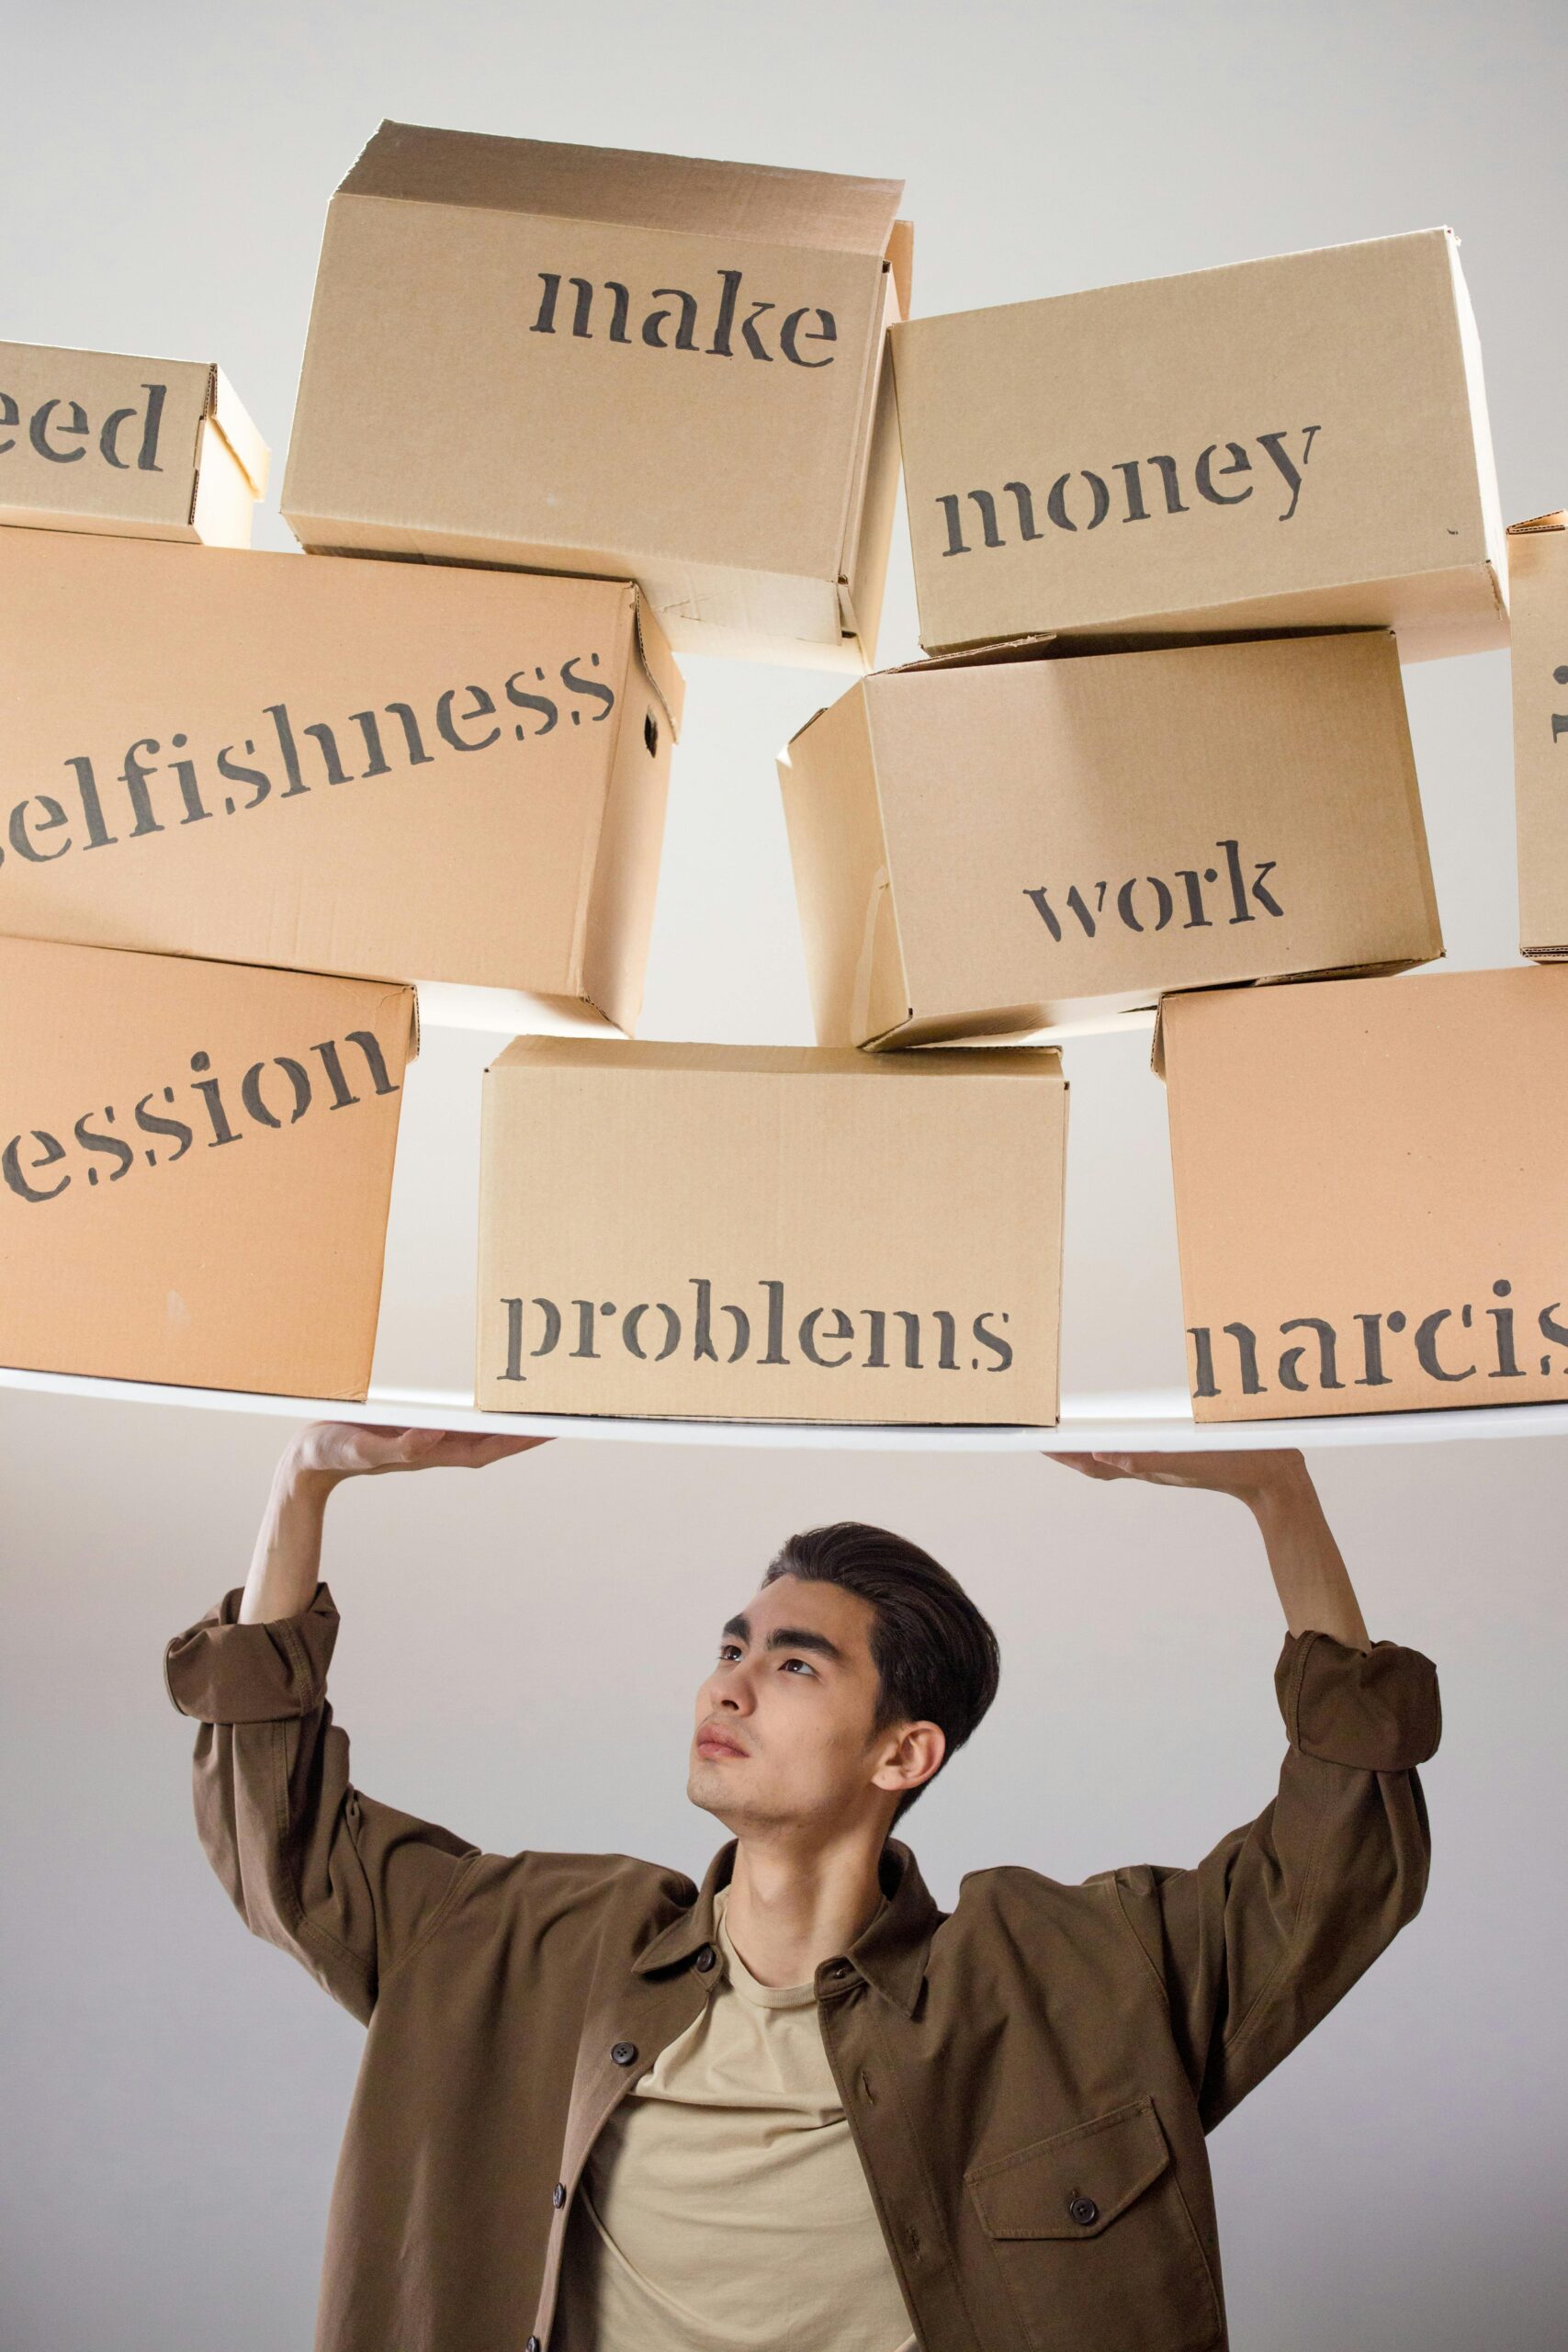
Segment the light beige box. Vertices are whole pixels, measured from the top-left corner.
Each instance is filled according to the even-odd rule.
[[[1066,1088],[1055,1050],[996,1048],[903,1056],[527,1037],[513,1042],[484,1079],[476,1396],[481,1408],[588,1415],[754,1420],[1049,1426],[1056,1419]]]
[[[1168,996],[1160,1016],[1193,1411],[1201,1422],[1568,1400],[1568,972],[1523,967]]]
[[[1542,961],[1568,957],[1568,514],[1561,511],[1511,526],[1507,536],[1512,619],[1512,670],[1521,953]]]
[[[639,1006],[682,681],[634,585],[427,565],[164,547],[143,542],[19,531],[0,533],[0,593],[8,616],[0,660],[0,933],[414,981],[515,989],[593,1008],[619,1027],[633,1026]]]
[[[176,540],[231,547],[249,546],[254,504],[265,492],[270,453],[225,376],[215,365],[0,342],[0,525]]]
[[[331,200],[282,496],[283,513],[308,548],[398,553],[637,579],[673,647],[860,671],[874,658],[898,464],[885,327],[908,305],[909,229],[895,218],[903,183],[384,123]]]
[[[1213,633],[1231,628],[1393,628],[1404,659],[1485,649],[1506,642],[1505,555],[1476,330],[1451,231],[1438,229],[897,325],[891,337],[923,646],[932,652],[1031,633]]]
[[[412,989],[247,967],[0,938],[0,1363],[25,1369],[256,1392],[362,1400],[367,1390],[377,1324],[385,1232],[405,1067],[418,1048]]]
[[[1386,631],[1109,653],[1042,639],[883,673],[857,684],[797,734],[779,763],[819,1044],[897,1046],[1063,1029],[1153,1005],[1163,990],[1426,961],[1443,953],[1396,651]]]

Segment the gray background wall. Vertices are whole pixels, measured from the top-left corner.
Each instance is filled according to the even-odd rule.
[[[326,197],[379,117],[908,176],[919,309],[934,312],[1447,222],[1459,228],[1483,341],[1506,513],[1518,517],[1565,500],[1562,32],[1547,6],[107,6],[6,11],[1,334],[26,339],[220,358],[283,458]],[[962,1575],[1002,1636],[1005,1679],[992,1716],[908,1823],[937,1897],[951,1905],[964,1871],[1011,1860],[1070,1879],[1128,1860],[1191,1860],[1271,1793],[1281,1738],[1269,1680],[1281,1625],[1251,1522],[1218,1498],[1091,1485],[1044,1461],[560,1444],[481,1475],[373,1482],[333,1503],[326,1569],[344,1617],[333,1691],[365,1785],[489,1844],[637,1851],[698,1872],[725,1832],[682,1796],[692,1698],[728,1614],[791,1527],[852,1513],[907,1531]],[[189,1815],[188,1731],[161,1690],[163,1643],[242,1577],[282,1424],[0,1394],[4,1763],[0,2013],[6,2346],[30,2352],[301,2352],[309,2345],[326,2197],[361,2034],[297,1969],[245,1934],[199,1857]],[[1311,2041],[1213,2141],[1236,2352],[1543,2352],[1562,2343],[1565,2056],[1561,1814],[1562,1550],[1568,1448],[1516,1441],[1314,1454],[1373,1632],[1423,1647],[1441,1665],[1449,1729],[1426,1778],[1437,1851],[1424,1915]],[[688,732],[676,769],[645,1035],[788,1041],[810,1035],[772,752],[837,685],[828,677],[691,661]],[[1162,1102],[1139,1036],[1076,1046],[1065,1377],[1077,1390],[1179,1384],[1183,1365]],[[433,1033],[408,1086],[378,1373],[456,1386],[467,1376],[479,1078],[491,1041]],[[1406,680],[1451,965],[1515,960],[1506,659],[1497,655],[1413,669]],[[898,550],[883,661],[917,651],[906,555]]]

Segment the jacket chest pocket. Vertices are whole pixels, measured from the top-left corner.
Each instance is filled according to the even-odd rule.
[[[1027,2340],[1041,2352],[1209,2352],[1223,2342],[1223,2323],[1214,2281],[1177,2178],[1154,2101],[1145,2096],[1083,2124],[970,2168],[964,2176],[968,2193],[1022,2320]]]

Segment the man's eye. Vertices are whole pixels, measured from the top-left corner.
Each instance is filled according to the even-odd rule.
[[[784,1665],[800,1665],[805,1666],[807,1672],[814,1677],[815,1669],[807,1661],[797,1658],[784,1660]]]

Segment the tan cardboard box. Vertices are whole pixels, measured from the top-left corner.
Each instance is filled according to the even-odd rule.
[[[1512,665],[1521,953],[1542,961],[1568,957],[1568,513],[1559,512],[1511,526],[1507,536],[1512,622]]]
[[[1169,996],[1160,1012],[1193,1410],[1201,1422],[1568,1399],[1568,972],[1523,967]]]
[[[678,673],[634,586],[459,568],[166,547],[129,540],[15,531],[0,533],[0,595],[7,614],[0,680],[0,933],[328,971],[507,989],[589,1003],[625,1028],[637,1017],[662,831],[670,747],[682,692]]]
[[[385,1233],[404,1069],[417,1046],[412,989],[241,966],[0,939],[0,1360],[9,1366],[151,1382],[346,1399],[366,1397],[376,1333]]]
[[[650,1418],[1049,1426],[1056,1420],[1066,1088],[1055,1051],[1000,1048],[903,1056],[527,1037],[512,1043],[484,1080],[476,1397],[481,1408]]]
[[[283,513],[308,548],[402,553],[638,579],[674,647],[861,672],[873,660],[897,482],[897,437],[884,330],[908,307],[909,232],[895,217],[903,183],[434,130],[384,122],[330,204],[283,491]]]
[[[1403,967],[1443,953],[1396,653],[1388,631],[1089,654],[1052,639],[879,673],[856,685],[796,735],[779,763],[819,1043],[907,1046],[943,1039],[1035,1033],[1152,1005],[1163,990],[1347,968]]]
[[[891,338],[923,646],[931,652],[1024,634],[1390,626],[1406,659],[1490,648],[1506,642],[1503,539],[1476,332],[1451,231],[1441,229],[897,325]]]
[[[254,504],[265,492],[270,452],[221,371],[214,365],[0,342],[0,524],[248,547]]]

